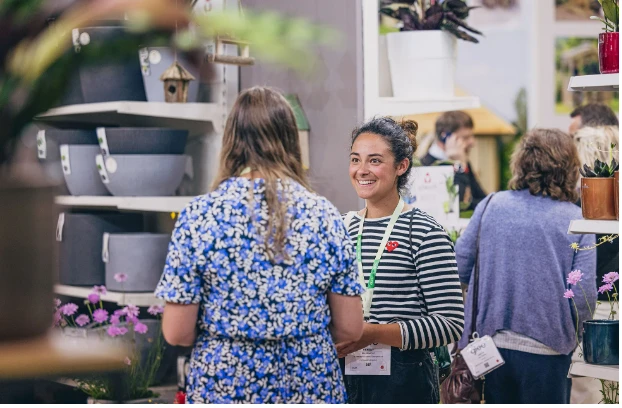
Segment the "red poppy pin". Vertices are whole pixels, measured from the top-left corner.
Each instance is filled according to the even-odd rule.
[[[397,248],[399,244],[398,243],[397,241],[388,241],[386,245],[386,250],[387,248],[388,252],[391,252]]]

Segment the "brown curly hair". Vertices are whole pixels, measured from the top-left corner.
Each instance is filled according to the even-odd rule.
[[[579,174],[578,169],[580,165],[577,149],[571,137],[562,131],[555,129],[533,129],[524,136],[513,153],[510,166],[513,174],[508,187],[513,190],[529,189],[532,195],[550,196],[553,200],[576,202],[578,198],[578,192],[576,186]]]

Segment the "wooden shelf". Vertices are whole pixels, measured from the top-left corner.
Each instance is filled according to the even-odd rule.
[[[114,209],[124,211],[166,212],[179,212],[195,197],[189,196],[151,197],[126,197],[104,196],[58,196],[54,199],[57,205],[72,207],[81,207]]]
[[[65,127],[73,125],[114,126],[163,127],[188,130],[191,136],[206,134],[211,128],[221,132],[224,126],[224,119],[221,107],[214,103],[179,103],[117,101],[88,104],[70,105],[52,109],[37,116],[35,120],[51,125],[61,125]]]
[[[569,91],[619,91],[619,74],[614,74],[587,75],[570,77],[568,88]]]
[[[571,221],[568,231],[568,234],[619,234],[619,221],[615,220],[610,221],[608,220],[588,220],[583,219],[579,220],[575,220]]]
[[[477,108],[481,105],[478,97],[466,96],[457,96],[450,98],[427,99],[421,100],[390,97],[379,97],[371,110],[374,115],[393,116],[402,116],[420,114]]]
[[[568,374],[568,378],[579,377],[586,377],[619,382],[619,365],[612,366],[588,364],[583,362],[576,362],[571,364]]]
[[[100,295],[101,300],[107,302],[112,302],[122,306],[130,304],[137,306],[146,307],[156,304],[163,305],[164,301],[156,298],[152,292],[143,292],[139,293],[129,292],[124,293],[107,291],[109,292],[105,295]],[[85,299],[93,292],[92,287],[83,287],[64,285],[55,285],[54,290],[55,294]]]

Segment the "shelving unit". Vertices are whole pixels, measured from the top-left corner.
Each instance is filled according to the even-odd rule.
[[[619,381],[619,365],[612,366],[596,365],[580,362],[576,362],[571,364],[568,374],[568,378],[579,377],[588,377],[611,381]]]
[[[582,219],[580,220],[572,220],[569,226],[568,234],[619,234],[619,221],[615,220],[588,220]]]
[[[570,91],[619,91],[619,74],[601,74],[599,75],[588,75],[571,77],[569,82],[568,89]]]
[[[166,212],[180,212],[193,197],[189,196],[163,197],[125,197],[103,196],[57,196],[55,200],[57,205],[71,207],[80,207],[98,209],[114,209],[122,211]]]
[[[224,119],[221,106],[215,103],[180,103],[115,101],[99,103],[71,105],[52,109],[36,117],[37,121],[53,125],[61,124],[64,126],[92,124],[99,126],[129,126],[164,127],[189,130],[191,136],[203,135],[211,130],[220,131],[224,125]]]
[[[124,306],[130,304],[142,307],[147,307],[156,304],[163,305],[164,301],[156,298],[153,293],[149,292],[141,293],[130,293],[112,292],[108,291],[107,295],[99,295],[102,301],[115,303],[121,306]],[[86,299],[93,291],[91,287],[81,287],[65,285],[55,285],[54,292],[59,295],[69,296],[73,297]]]

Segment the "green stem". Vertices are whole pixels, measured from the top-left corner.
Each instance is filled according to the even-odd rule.
[[[581,285],[578,283],[576,284],[579,286],[583,293],[587,305],[589,310],[590,316],[594,317],[594,313],[593,313],[589,303],[585,292]]]
[[[615,302],[614,305],[611,306],[610,312],[608,319],[611,320],[613,319],[613,307],[615,306]],[[611,298],[608,291],[606,292],[608,297],[609,303],[611,305]]]
[[[575,309],[576,315],[576,326],[575,335],[577,344],[582,353],[583,353],[583,351],[578,339],[579,321],[579,315],[575,300],[574,299],[573,297],[572,300]]]
[[[92,320],[93,316],[92,311],[90,307],[90,303],[86,303],[89,313],[91,317]]]

